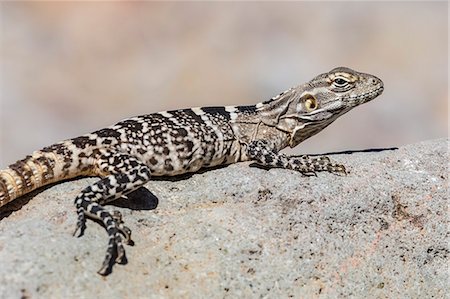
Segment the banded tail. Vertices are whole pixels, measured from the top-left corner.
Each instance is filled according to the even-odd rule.
[[[73,154],[67,145],[67,142],[61,142],[37,151],[21,160],[10,165],[5,169],[0,171],[0,207],[1,207],[19,197],[43,186],[59,181],[75,177],[82,174],[78,171],[73,170],[80,163],[74,163]]]

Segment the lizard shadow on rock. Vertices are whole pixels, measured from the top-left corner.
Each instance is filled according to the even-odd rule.
[[[54,183],[42,187],[32,191],[32,192],[26,194],[12,201],[1,207],[0,208],[0,221],[5,218],[9,216],[14,212],[19,210],[37,195],[42,192],[52,187],[52,186],[57,184],[58,183]]]
[[[109,205],[124,208],[128,208],[132,210],[153,210],[158,206],[159,200],[151,191],[144,187],[141,187],[123,197],[119,198],[116,200],[109,203]]]
[[[334,152],[329,152],[321,154],[306,154],[309,156],[314,156],[333,155],[340,155],[344,154],[348,155],[356,153],[371,153],[387,151],[392,151],[400,149],[397,147],[390,147],[388,148],[375,148],[359,150],[350,150]]]

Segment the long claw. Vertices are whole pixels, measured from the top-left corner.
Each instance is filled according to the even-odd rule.
[[[126,263],[125,250],[121,241],[122,240],[116,241],[117,243],[116,247],[117,253],[117,257],[115,258],[115,262],[122,264]],[[121,238],[120,234],[117,238],[121,239]]]
[[[134,243],[133,242],[131,238],[131,230],[127,227],[122,225],[118,228],[120,232],[121,232],[125,239],[123,240],[127,243],[126,244],[130,245]]]
[[[96,272],[99,274],[105,276],[111,273],[111,263],[109,258],[108,260],[105,256],[105,259],[103,263],[101,268]]]
[[[123,219],[122,221],[122,216],[120,212],[116,210],[115,212],[114,210],[112,216],[117,225],[117,228],[122,235],[124,236],[126,243],[127,244],[132,244],[131,235],[131,230],[127,227],[124,224]]]
[[[80,237],[83,235],[86,228],[86,220],[84,214],[83,212],[83,214],[79,214],[77,222],[76,227],[73,233],[73,236]]]

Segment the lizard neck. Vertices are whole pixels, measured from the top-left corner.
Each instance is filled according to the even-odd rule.
[[[234,133],[239,142],[246,144],[256,140],[267,140],[270,142],[274,149],[278,151],[288,146],[289,146],[290,132],[277,127],[276,122],[271,121],[272,116],[267,114],[268,113],[260,108],[263,107],[263,103],[259,103],[255,105],[243,106],[237,106],[229,109],[231,113],[231,125]]]

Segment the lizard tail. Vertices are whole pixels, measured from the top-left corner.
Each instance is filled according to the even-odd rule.
[[[70,173],[67,161],[64,161],[63,155],[50,151],[46,152],[44,148],[43,150],[34,152],[34,153],[10,165],[5,169],[0,171],[0,207],[17,198],[38,188],[51,183],[72,177]]]

